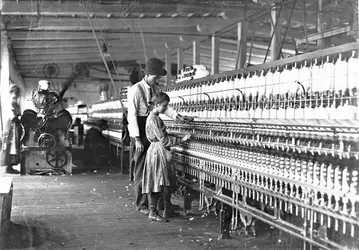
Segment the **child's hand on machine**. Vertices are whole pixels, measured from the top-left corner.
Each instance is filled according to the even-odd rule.
[[[177,121],[188,122],[190,122],[194,120],[194,118],[192,117],[187,116],[183,116],[179,114],[178,114],[176,118]]]
[[[192,135],[190,134],[186,134],[181,140],[181,142],[185,142],[191,139],[192,137]]]
[[[189,116],[185,116],[183,117],[185,122],[192,122],[194,119],[194,117]]]

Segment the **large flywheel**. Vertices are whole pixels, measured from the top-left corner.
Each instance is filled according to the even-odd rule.
[[[55,151],[48,151],[46,154],[46,160],[48,164],[52,167],[57,168],[62,168],[66,165],[68,161],[68,157],[65,151],[57,151],[53,150]]]

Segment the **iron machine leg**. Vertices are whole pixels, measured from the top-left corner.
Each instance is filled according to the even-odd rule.
[[[231,218],[231,207],[223,203],[221,203],[220,218],[220,239],[228,239],[230,236],[229,232],[230,234]]]

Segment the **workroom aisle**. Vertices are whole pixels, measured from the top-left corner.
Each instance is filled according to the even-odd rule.
[[[255,239],[233,234],[235,239],[219,240],[218,219],[214,214],[203,218],[201,212],[192,216],[186,215],[181,210],[181,217],[174,219],[167,223],[161,223],[149,222],[147,217],[136,211],[133,204],[134,200],[134,194],[132,185],[128,180],[128,176],[109,172],[94,172],[62,176],[24,176],[14,177],[14,191],[12,215],[12,221],[13,225],[6,243],[6,248],[11,249],[116,249],[272,249],[286,249],[286,247],[278,245],[274,230],[267,227],[267,232],[259,232],[259,236]],[[183,209],[182,198],[176,197],[173,202],[180,205]],[[197,212],[198,202],[194,201],[193,211]]]

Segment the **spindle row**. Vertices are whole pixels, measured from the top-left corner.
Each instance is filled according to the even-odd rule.
[[[203,142],[192,142],[183,147],[176,147],[177,152],[190,152],[191,155],[209,159],[210,160],[218,161],[233,165],[247,166],[249,168],[263,173],[267,173],[281,179],[300,183],[314,189],[318,189],[318,192],[323,190],[328,194],[337,194],[341,196],[353,195],[357,195],[357,189],[358,185],[357,180],[358,171],[356,166],[359,162],[355,160],[349,161],[343,160],[332,163],[327,162],[326,159],[302,158],[300,154],[279,154],[281,153],[272,154],[264,150],[251,149],[244,147],[226,147],[220,144],[209,143]],[[226,175],[230,180],[232,177],[226,171]]]
[[[327,157],[331,156],[334,159],[354,159],[359,160],[359,129],[341,128],[339,133],[334,127],[327,128],[321,128],[306,130],[301,126],[288,127],[281,125],[276,125],[269,126],[254,124],[243,124],[247,127],[240,127],[240,123],[236,124],[217,123],[211,124],[207,124],[199,122],[195,122],[191,124],[180,124],[173,122],[167,122],[167,126],[170,133],[175,134],[193,133],[195,140],[218,142],[254,148],[270,150],[276,150],[276,152],[305,154],[312,157]]]
[[[298,167],[298,163],[292,163],[287,172],[288,176],[284,178],[279,178],[275,172],[266,172],[248,162],[243,161],[241,165],[233,165],[224,159],[219,159],[214,156],[210,159],[200,158],[199,154],[194,151],[188,150],[184,151],[176,150],[175,157],[177,162],[185,164],[186,167],[179,165],[178,170],[187,175],[187,178],[197,178],[201,181],[203,181],[231,190],[234,194],[231,198],[237,195],[245,196],[259,202],[263,205],[273,207],[283,211],[309,220],[309,216],[313,213],[313,222],[332,228],[338,231],[340,223],[344,234],[349,233],[346,228],[350,224],[350,234],[353,238],[359,224],[357,219],[358,211],[357,180],[358,171],[352,173],[351,178],[355,180],[350,185],[346,184],[343,186],[340,182],[340,177],[337,171],[331,171],[335,174],[326,175],[325,171],[325,167],[314,167],[302,175],[307,175],[307,179],[313,178],[315,184],[316,174],[318,183],[310,186],[306,183],[301,182],[299,177],[294,177],[301,174],[295,171],[303,167]],[[343,195],[342,191],[344,186],[347,191],[347,195]],[[328,191],[331,185],[333,186],[332,191]],[[325,190],[326,186],[328,188],[327,193]],[[295,181],[290,181],[291,177]]]
[[[302,63],[289,64],[266,71],[262,69],[259,73],[253,72],[220,78],[220,79],[164,89],[170,95],[172,107],[186,115],[215,118],[243,118],[314,119],[359,119],[358,97],[359,77],[359,59],[355,50],[351,55],[343,54],[336,56],[329,56],[324,59],[315,59],[310,63],[308,59]]]
[[[101,119],[114,120],[119,119],[123,119],[124,110],[122,108],[120,100],[111,100],[107,101],[98,103],[92,105],[91,109],[91,113],[90,116],[94,118]]]

